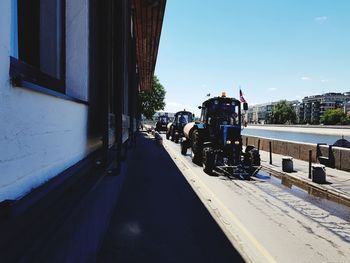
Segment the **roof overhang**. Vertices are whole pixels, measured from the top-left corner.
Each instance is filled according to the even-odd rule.
[[[154,73],[158,51],[166,3],[166,0],[132,0],[133,19],[136,39],[136,55],[140,85],[140,91],[144,91],[151,90],[152,86],[152,80]]]

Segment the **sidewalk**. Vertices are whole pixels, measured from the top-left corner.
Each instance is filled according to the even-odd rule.
[[[164,148],[159,145],[147,135],[143,134],[138,137],[136,149],[130,157],[131,162],[118,204],[115,210],[101,250],[98,257],[98,262],[243,262],[242,258],[234,248],[185,179]]]
[[[261,160],[262,162],[263,170],[274,172],[284,175],[303,184],[317,189],[328,194],[332,197],[338,198],[342,201],[350,205],[350,172],[343,171],[326,167],[326,178],[327,184],[321,184],[313,183],[311,179],[309,179],[309,164],[308,162],[296,159],[293,158],[294,172],[288,173],[282,171],[282,159],[283,155],[276,154],[272,153],[272,165],[269,164],[269,152],[264,151],[260,151]]]

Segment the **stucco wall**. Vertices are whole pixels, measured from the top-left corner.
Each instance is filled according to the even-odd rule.
[[[77,103],[21,88],[15,88],[10,84],[9,75],[9,58],[13,49],[13,43],[11,43],[11,22],[12,0],[1,0],[0,5],[0,30],[1,34],[0,43],[0,201],[7,199],[13,199],[18,198],[80,160],[87,155],[87,105]],[[81,56],[81,60],[77,60],[67,68],[68,84],[68,91],[75,82],[83,83],[79,87],[87,91],[87,81],[79,79],[73,81],[72,78],[86,78],[86,70],[77,75],[70,73],[71,68],[88,69],[87,58]],[[75,37],[83,37],[86,31],[80,33]],[[69,1],[80,3],[83,1]],[[82,47],[76,46],[77,50]]]

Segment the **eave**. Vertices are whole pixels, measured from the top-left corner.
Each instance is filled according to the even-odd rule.
[[[132,6],[133,18],[136,41],[136,55],[138,70],[140,87],[140,91],[144,91],[151,90],[152,86],[152,80],[154,73],[158,51],[162,27],[166,3],[166,0],[132,0]]]

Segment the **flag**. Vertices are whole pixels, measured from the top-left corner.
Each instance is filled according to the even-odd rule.
[[[247,102],[246,101],[243,96],[243,94],[240,88],[240,102],[245,103],[243,102]]]

